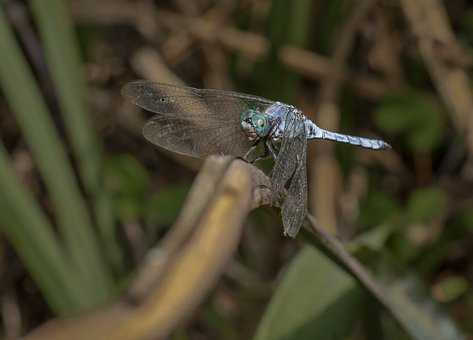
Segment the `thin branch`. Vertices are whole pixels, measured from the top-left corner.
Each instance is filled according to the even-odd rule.
[[[309,226],[308,230],[316,237],[313,240],[317,246],[322,246],[326,252],[327,255],[350,274],[354,278],[378,301],[389,311],[397,322],[402,326],[402,321],[395,312],[390,303],[386,298],[386,293],[383,287],[377,283],[375,279],[371,275],[363,266],[360,262],[359,262],[347,251],[342,243],[335,237],[326,231],[324,227],[319,226],[315,218],[310,213],[307,217],[309,222]]]

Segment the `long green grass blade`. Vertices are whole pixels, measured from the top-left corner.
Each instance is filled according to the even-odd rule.
[[[67,7],[67,2],[60,0],[32,0],[31,3],[33,11],[41,36],[48,65],[51,65],[50,70],[67,130],[79,167],[82,180],[87,191],[93,196],[95,213],[107,254],[116,268],[122,265],[121,252],[114,227],[114,217],[111,211],[111,203],[107,192],[103,190],[101,180],[102,148],[91,122],[85,99],[86,89],[82,63],[70,13]]]
[[[317,33],[315,36],[316,44],[316,49],[323,54],[330,54],[337,42],[336,34],[347,14],[352,10],[352,6],[356,6],[356,2],[344,0],[332,0],[323,2],[320,7],[319,14],[315,23],[315,29]]]
[[[37,23],[50,73],[54,82],[55,88],[72,145],[79,159],[84,185],[93,192],[100,186],[99,180],[101,159],[101,152],[98,141],[91,124],[85,103],[85,86],[82,66],[79,57],[70,17],[64,1],[50,0],[30,1],[33,13]]]
[[[18,46],[1,7],[0,8],[0,51],[2,51],[2,61],[0,65],[0,85],[6,96],[7,101],[13,110],[27,142],[36,161],[54,205],[60,231],[72,261],[81,275],[84,291],[88,292],[89,304],[91,305],[103,300],[109,295],[111,287],[111,280],[100,254],[97,241],[93,233],[91,221],[86,205],[79,192],[78,184],[52,120],[38,87]]]
[[[270,14],[268,18],[268,36],[271,42],[271,47],[269,55],[265,64],[262,69],[263,74],[260,78],[265,80],[261,85],[265,90],[265,94],[270,97],[286,102],[291,102],[297,90],[300,77],[280,63],[278,55],[281,47],[290,45],[301,47],[305,46],[307,35],[309,30],[312,1],[308,0],[291,1],[281,0],[276,0],[272,2]]]
[[[0,205],[2,209],[0,216],[0,229],[8,238],[32,275],[52,308],[58,314],[66,314],[81,309],[80,287],[73,278],[76,274],[70,264],[62,249],[58,240],[53,233],[51,226],[35,202],[17,179],[9,164],[7,153],[0,142]]]

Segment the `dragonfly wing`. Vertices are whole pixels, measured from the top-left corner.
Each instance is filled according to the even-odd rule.
[[[241,157],[248,151],[252,144],[246,137],[239,127],[239,122],[227,122],[225,125],[218,122],[208,120],[204,122],[191,119],[187,116],[183,114],[177,114],[173,116],[158,115],[153,116],[143,127],[143,135],[147,140],[156,145],[171,151],[181,154],[194,157],[203,157],[214,154],[230,155]]]
[[[306,154],[307,152],[307,142],[305,126],[303,117],[294,113],[288,113],[285,119],[285,127],[279,152],[272,171],[272,194],[273,203],[281,205],[281,209],[285,234],[294,237],[299,230],[306,216],[307,204]]]
[[[124,96],[130,98],[132,102],[141,107],[157,114],[146,123],[143,130],[144,137],[154,144],[175,152],[196,157],[201,157],[213,154],[228,154],[242,157],[252,145],[240,127],[240,114],[250,108],[256,109],[262,112],[274,102],[262,98],[235,92],[175,86],[147,81],[137,81],[125,85],[122,91]]]
[[[306,163],[306,156],[304,153],[303,158],[300,162],[292,179],[290,182],[286,198],[281,208],[281,211],[284,229],[285,234],[291,237],[295,237],[299,231],[305,220],[307,212],[307,186]]]

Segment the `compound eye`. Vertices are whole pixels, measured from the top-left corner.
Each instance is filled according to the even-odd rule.
[[[265,124],[265,120],[260,118],[261,119],[256,120],[258,121],[256,122],[258,127],[263,127]]]

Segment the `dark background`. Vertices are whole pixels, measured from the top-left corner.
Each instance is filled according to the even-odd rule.
[[[473,95],[471,91],[471,44],[473,40],[473,6],[467,1],[386,0],[372,1],[335,0],[113,1],[21,1],[0,1],[0,194],[0,275],[1,333],[12,338],[24,334],[53,317],[74,314],[116,296],[133,277],[133,271],[173,224],[199,167],[199,161],[185,159],[156,148],[141,137],[141,127],[148,115],[121,98],[120,89],[126,82],[139,78],[206,88],[232,89],[294,104],[321,127],[345,133],[382,138],[392,144],[393,151],[375,152],[328,142],[311,142],[308,155],[309,207],[321,226],[340,237],[351,252],[382,282],[416,282],[422,292],[414,298],[436,327],[453,321],[468,339],[473,336],[473,195]],[[277,211],[261,207],[249,216],[237,253],[209,297],[174,334],[174,339],[246,339],[254,335],[270,300],[276,296],[286,270],[297,272],[297,264],[290,259],[297,257],[306,242],[283,237],[281,221]],[[321,328],[324,339],[381,339],[372,333],[400,340],[398,330],[375,303],[374,312],[366,312],[361,298],[346,298],[339,314],[324,314],[333,305],[327,301],[306,325],[306,333],[290,333],[287,338],[313,338]],[[287,291],[301,294],[292,301],[323,301],[312,294],[330,294],[330,286],[316,285],[338,268],[331,262],[321,269],[309,267],[285,282]],[[78,268],[94,264],[90,280],[81,281],[80,269],[61,261],[62,250],[76,260]],[[304,307],[288,303],[274,322],[284,324],[291,315],[304,315]],[[85,287],[78,302],[68,282]],[[82,219],[89,213],[94,216],[85,227]]]

